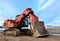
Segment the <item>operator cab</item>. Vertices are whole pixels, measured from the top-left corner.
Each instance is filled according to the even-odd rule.
[[[23,32],[22,35],[27,35],[31,36],[30,26],[29,21],[29,19],[27,19],[24,23],[24,24],[21,28],[20,32]]]
[[[24,23],[24,24],[21,29],[30,29],[29,18],[27,18]]]

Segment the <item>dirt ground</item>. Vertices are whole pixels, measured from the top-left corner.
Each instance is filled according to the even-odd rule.
[[[0,41],[60,41],[60,37],[56,37],[52,36],[41,38],[36,38],[28,36],[21,36],[15,37],[7,36],[3,35],[0,31]]]

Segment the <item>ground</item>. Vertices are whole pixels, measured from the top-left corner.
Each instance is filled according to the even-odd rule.
[[[55,36],[51,36],[42,38],[37,38],[29,36],[21,36],[15,37],[3,35],[0,31],[0,41],[60,41],[60,37]]]

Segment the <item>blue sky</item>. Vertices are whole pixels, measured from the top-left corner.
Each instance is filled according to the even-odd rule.
[[[45,22],[45,26],[50,25],[56,26],[60,26],[60,0],[0,0],[0,26],[2,26],[2,25],[4,21],[4,20],[9,19],[15,19],[15,16],[22,13],[26,8],[32,8],[35,13],[35,15],[37,15],[38,16],[40,21],[44,21]]]

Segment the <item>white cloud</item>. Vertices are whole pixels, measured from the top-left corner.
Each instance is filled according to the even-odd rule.
[[[7,18],[11,17],[10,18],[12,17],[12,20],[14,17],[12,14],[15,14],[16,12],[15,8],[12,6],[12,4],[10,4],[7,0],[0,0],[0,24],[2,24],[2,21]],[[3,19],[3,16],[1,14],[3,14],[4,15],[4,19]],[[6,16],[9,16],[9,17]],[[10,16],[12,16],[10,17]],[[8,14],[8,15],[7,15]],[[11,15],[10,14],[11,14]],[[9,15],[10,15],[10,16]]]
[[[7,12],[11,13],[16,11],[15,8],[14,8],[5,0],[0,0],[0,7],[1,7]]]
[[[43,9],[45,9],[50,6],[54,3],[55,3],[56,0],[48,0],[44,5],[39,8],[38,7],[38,12]],[[40,6],[40,5],[39,4],[39,6]]]
[[[40,7],[45,1],[46,0],[38,0],[38,7]]]
[[[0,20],[0,26],[2,26],[4,22],[4,20]]]
[[[60,26],[60,20],[56,20],[54,21],[53,21],[47,24],[48,25],[56,26]]]
[[[2,26],[4,21],[4,17],[0,14],[0,26]]]

